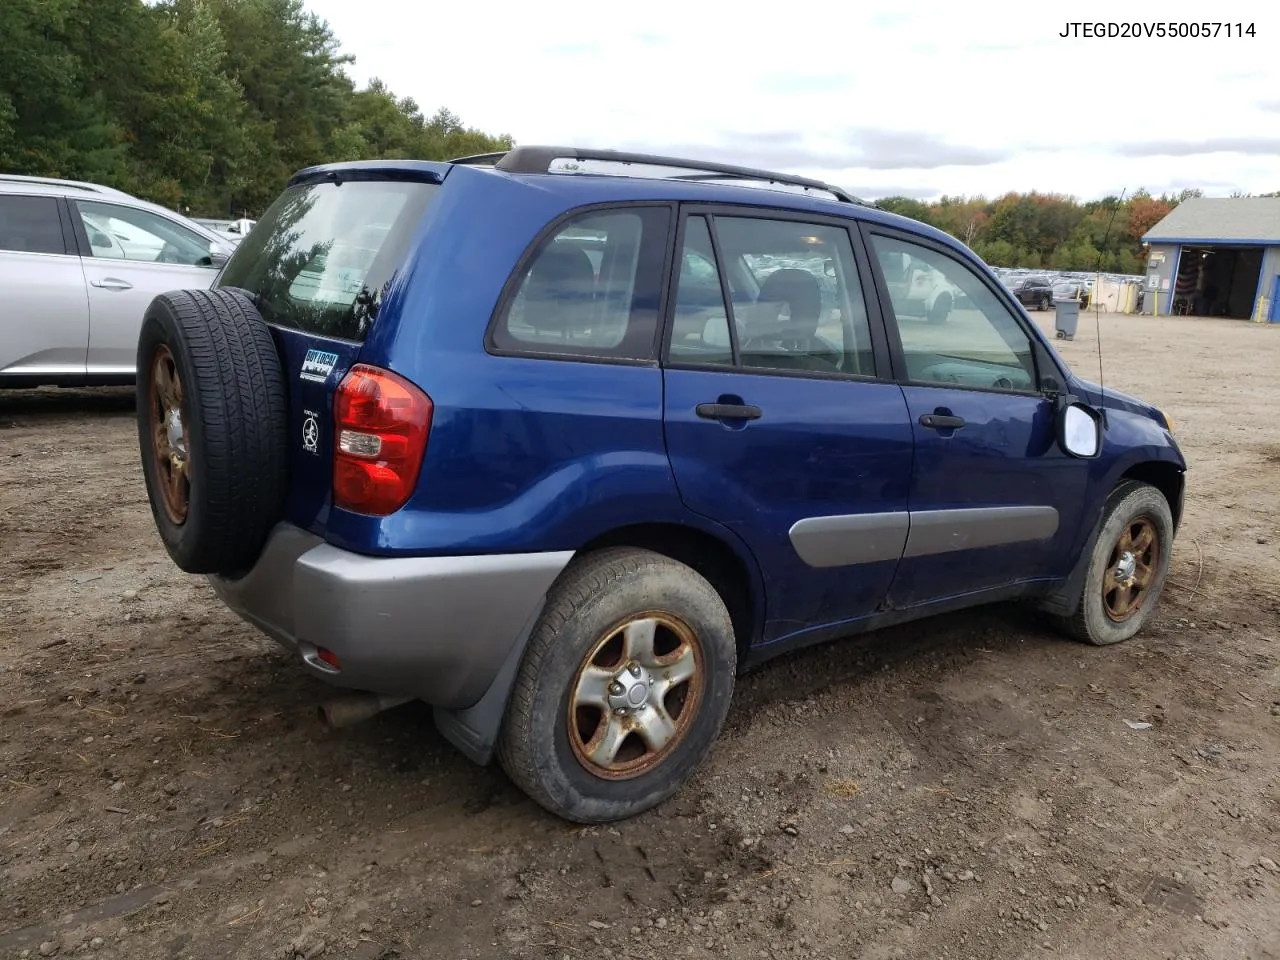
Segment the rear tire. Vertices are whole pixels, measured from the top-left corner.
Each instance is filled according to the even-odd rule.
[[[1050,305],[1050,300],[1046,297],[1041,297],[1038,303],[1038,309],[1043,312],[1048,310]]]
[[[575,560],[557,583],[526,650],[499,740],[499,760],[510,778],[541,806],[569,821],[601,824],[639,814],[673,795],[693,773],[716,738],[727,714],[735,681],[737,654],[732,624],[724,602],[712,586],[694,570],[663,555],[633,548],[610,548]]]
[[[1104,519],[1092,552],[1081,595],[1075,611],[1069,616],[1056,618],[1059,627],[1071,637],[1095,645],[1109,645],[1127,640],[1139,632],[1151,618],[1163,588],[1170,565],[1174,533],[1172,514],[1168,502],[1158,489],[1145,483],[1125,482],[1114,491],[1105,508]]]
[[[273,525],[279,520],[286,490],[288,462],[287,425],[288,397],[283,373],[269,329],[251,302],[239,291],[216,289],[170,292],[154,298],[145,314],[138,341],[136,390],[139,445],[147,491],[158,532],[173,562],[187,573],[234,575],[246,571],[255,562]]]

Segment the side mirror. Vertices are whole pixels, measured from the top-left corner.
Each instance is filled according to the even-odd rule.
[[[1077,401],[1074,397],[1064,397],[1059,409],[1057,419],[1057,434],[1060,446],[1070,456],[1082,459],[1092,459],[1100,456],[1102,441],[1102,418],[1098,411]]]
[[[229,259],[229,254],[219,249],[211,248],[208,260],[208,264],[213,267],[219,268],[226,264]]]

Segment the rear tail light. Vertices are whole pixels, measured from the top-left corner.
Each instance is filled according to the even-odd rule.
[[[335,397],[335,453],[333,492],[335,505],[351,511],[371,515],[388,515],[406,504],[415,487],[425,451],[433,413],[432,401],[420,388],[394,373],[359,363],[351,368],[340,384]]]

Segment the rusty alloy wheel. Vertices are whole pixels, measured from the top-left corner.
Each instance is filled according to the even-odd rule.
[[[162,344],[156,347],[152,357],[149,395],[152,454],[162,493],[162,505],[169,520],[177,526],[185,522],[189,508],[190,488],[189,466],[190,446],[189,429],[184,417],[184,397],[182,381],[170,348]]]
[[[706,683],[703,649],[693,629],[671,614],[652,612],[635,616],[605,633],[584,658],[574,678],[567,719],[570,744],[579,763],[594,776],[610,780],[628,780],[648,772],[670,755],[694,724]]]
[[[1113,548],[1102,585],[1103,605],[1108,618],[1117,623],[1127,621],[1141,610],[1150,594],[1160,559],[1160,541],[1154,522],[1145,515],[1132,520],[1122,531]]]

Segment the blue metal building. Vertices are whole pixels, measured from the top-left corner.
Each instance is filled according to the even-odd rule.
[[[1149,251],[1143,313],[1159,315],[1221,316],[1280,323],[1280,197],[1246,197],[1242,198],[1193,198],[1182,202],[1142,238]]]

